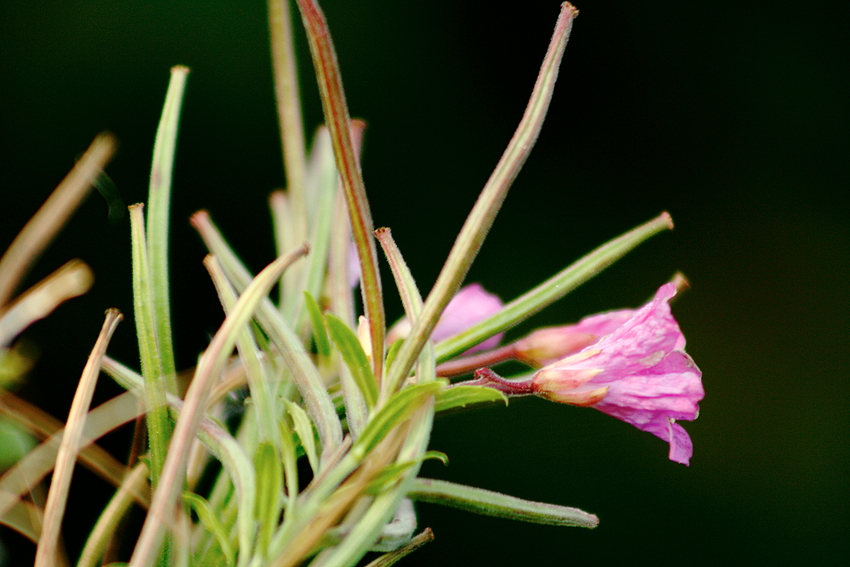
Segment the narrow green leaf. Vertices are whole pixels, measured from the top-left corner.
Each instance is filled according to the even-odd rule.
[[[419,501],[440,504],[484,515],[533,523],[563,526],[594,528],[600,523],[596,516],[575,508],[530,501],[487,490],[434,479],[416,478],[413,483],[413,487],[408,494],[409,498]]]
[[[277,413],[269,386],[270,381],[266,369],[267,358],[263,361],[262,352],[253,338],[260,333],[252,333],[250,323],[238,332],[237,347],[247,376],[252,398],[256,404],[257,420],[260,431],[261,440],[275,442],[278,431],[276,424]],[[217,259],[213,256],[205,264],[213,281],[221,303],[227,315],[231,313],[238,299],[234,290],[228,281]]]
[[[376,379],[372,373],[371,366],[356,334],[340,320],[331,314],[327,314],[325,318],[330,335],[340,352],[354,379],[362,393],[368,408],[373,408],[377,400],[378,391]]]
[[[263,330],[280,353],[304,401],[308,412],[315,422],[325,450],[334,450],[342,442],[342,431],[339,419],[326,387],[318,370],[292,327],[268,298],[264,298],[260,303],[256,318]],[[228,278],[239,292],[243,291],[251,280],[251,275],[226,242],[205,211],[201,211],[192,215],[191,222],[199,232],[207,246],[221,264]]]
[[[235,565],[236,550],[229,540],[226,530],[219,520],[217,511],[213,510],[208,501],[202,497],[196,494],[188,492],[184,492],[182,496],[183,502],[190,506],[196,513],[200,521],[209,532],[213,534],[227,560],[227,566],[232,567]]]
[[[440,412],[459,407],[463,407],[472,404],[484,403],[502,401],[507,405],[509,400],[504,394],[494,389],[483,386],[459,386],[448,388],[440,392],[436,398],[435,403],[435,412]]]
[[[403,339],[398,339],[389,347],[387,355],[385,367],[390,367],[394,361],[404,341]]]
[[[303,248],[289,255],[277,259],[259,273],[241,295],[232,312],[227,316],[200,360],[186,395],[182,410],[176,425],[164,466],[160,484],[154,494],[150,510],[143,526],[131,562],[132,567],[147,567],[153,562],[154,556],[159,550],[164,537],[165,518],[170,516],[184,478],[190,445],[200,425],[214,380],[219,375],[231,354],[239,332],[255,315],[256,311],[284,270],[293,262],[305,253],[307,249]],[[249,520],[254,503],[252,493],[250,503],[251,509],[245,511]]]
[[[315,474],[319,472],[319,462],[312,423],[304,410],[298,404],[285,400],[288,411],[293,420],[293,426],[299,438],[302,447],[307,455],[309,463]]]
[[[281,509],[280,502],[283,480],[283,472],[281,460],[272,443],[260,443],[254,458],[254,465],[257,477],[256,519],[259,526],[259,537],[258,542],[261,552],[265,555],[273,532],[277,527]]]
[[[324,316],[320,307],[314,298],[308,291],[303,291],[306,305],[311,321],[313,329],[313,334],[318,354],[324,357],[330,356],[330,346]]]
[[[396,393],[370,420],[350,451],[358,458],[362,458],[395,427],[409,417],[424,403],[432,396],[436,395],[447,383],[443,380],[431,382],[410,386]]]
[[[151,282],[151,305],[156,340],[159,346],[161,371],[166,389],[170,393],[177,394],[176,375],[172,336],[168,268],[169,217],[171,196],[171,187],[178,129],[184,91],[189,69],[183,66],[176,66],[171,69],[169,85],[155,140],[148,197],[149,214],[147,220],[147,249]]]
[[[171,437],[172,427],[166,407],[166,395],[168,391],[163,377],[160,344],[156,337],[156,327],[153,309],[153,297],[142,203],[129,206],[132,238],[133,289],[134,313],[137,339],[140,353],[142,375],[144,379],[144,396],[148,411],[146,418],[150,451],[150,470],[152,486],[157,487],[166,458],[166,452]]]
[[[294,434],[286,420],[285,416],[281,416],[278,422],[280,430],[281,450],[281,456],[286,484],[286,493],[289,501],[288,510],[291,512],[299,491],[297,463],[297,452],[294,440]]]

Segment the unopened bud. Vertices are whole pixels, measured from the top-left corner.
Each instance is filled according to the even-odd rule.
[[[518,358],[531,366],[544,366],[577,352],[597,342],[599,338],[596,334],[576,331],[575,325],[567,325],[567,326],[544,328],[535,331],[514,343],[515,351]]]

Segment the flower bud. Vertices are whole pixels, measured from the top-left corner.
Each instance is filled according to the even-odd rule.
[[[580,351],[598,341],[599,337],[594,334],[575,331],[575,325],[567,325],[567,326],[539,329],[514,343],[516,355],[521,361],[533,366],[544,366],[572,354]]]

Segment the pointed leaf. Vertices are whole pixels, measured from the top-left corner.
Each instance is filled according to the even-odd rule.
[[[324,357],[330,356],[330,345],[324,318],[321,308],[313,297],[308,291],[303,291],[308,313],[310,317],[313,329],[313,334],[318,354]]]
[[[492,388],[481,386],[465,386],[459,385],[446,389],[439,393],[435,401],[435,412],[439,412],[472,404],[502,401],[507,405],[509,400],[504,394]]]
[[[378,392],[376,379],[372,373],[371,366],[356,334],[340,320],[331,314],[327,314],[325,317],[330,335],[339,350],[355,381],[360,389],[369,408],[373,408],[377,400]]]

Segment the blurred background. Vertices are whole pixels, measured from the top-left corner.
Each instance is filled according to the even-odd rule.
[[[600,515],[602,525],[593,531],[521,524],[420,504],[420,525],[433,528],[437,540],[403,561],[405,565],[481,565],[685,562],[689,564],[838,564],[850,551],[850,445],[847,282],[850,236],[846,195],[850,182],[848,5],[834,2],[641,2],[581,0],[547,122],[469,276],[508,301],[607,240],[667,210],[677,225],[508,335],[517,337],[538,326],[566,323],[598,311],[640,305],[678,269],[693,283],[674,308],[708,392],[697,422],[684,424],[696,446],[690,468],[668,461],[664,442],[598,412],[531,399],[437,419],[431,448],[448,453],[450,465],[426,463],[423,474],[539,500],[579,507]],[[191,66],[176,161],[172,226],[173,305],[179,366],[191,366],[223,319],[201,260],[206,251],[186,220],[196,209],[206,209],[255,272],[274,258],[266,197],[283,183],[263,1],[72,0],[46,3],[6,0],[0,3],[0,192],[0,246],[7,246],[100,130],[114,131],[121,147],[107,170],[127,204],[145,200],[153,140],[172,64]],[[514,3],[508,7],[477,0],[416,2],[327,0],[322,2],[336,43],[351,113],[368,121],[363,168],[376,226],[390,226],[423,291],[431,287],[458,230],[521,117],[560,8],[557,0]],[[132,316],[128,220],[110,225],[104,200],[94,192],[36,266],[30,285],[72,257],[83,258],[96,272],[95,288],[28,330],[24,337],[41,354],[20,394],[64,420],[78,378],[108,306],[127,315],[109,350],[115,358],[137,366]],[[65,533],[68,550],[74,558],[109,493],[88,471],[78,470]],[[321,123],[321,110],[301,33],[302,91],[309,132]],[[7,530],[0,530],[8,565],[30,564],[34,548]],[[126,432],[104,441],[123,459]],[[104,378],[96,404],[120,391]],[[388,292],[388,317],[402,315],[397,297]]]

